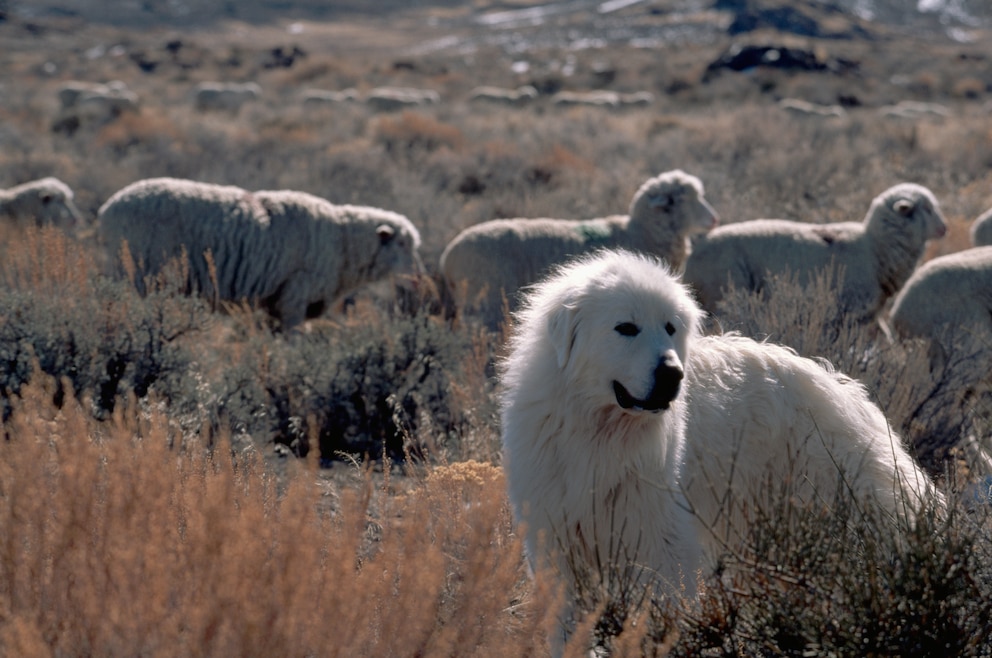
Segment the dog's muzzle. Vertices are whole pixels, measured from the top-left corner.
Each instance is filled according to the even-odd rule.
[[[654,372],[654,383],[652,389],[647,397],[643,399],[635,398],[619,381],[613,380],[613,387],[617,402],[623,409],[640,410],[654,412],[668,409],[670,404],[678,394],[681,382],[684,377],[684,370],[676,357],[665,356],[660,360]]]

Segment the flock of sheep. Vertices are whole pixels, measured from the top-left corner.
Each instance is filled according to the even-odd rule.
[[[818,282],[826,270],[843,316],[892,341],[927,340],[932,373],[963,358],[990,359],[992,350],[992,209],[971,225],[972,248],[935,258],[918,268],[928,243],[946,234],[946,224],[934,194],[918,184],[902,183],[882,192],[871,203],[863,220],[824,224],[776,219],[754,219],[721,226],[698,178],[678,169],[647,179],[634,194],[627,214],[591,219],[511,218],[486,221],[464,230],[446,245],[435,268],[425,268],[419,253],[422,236],[404,215],[375,207],[342,205],[297,190],[259,191],[171,178],[139,180],[114,193],[99,209],[96,232],[110,274],[134,276],[140,292],[145,278],[161,271],[174,259],[186,258],[186,288],[216,301],[249,302],[269,312],[284,333],[345,303],[350,295],[375,284],[374,295],[408,291],[404,298],[426,300],[439,291],[448,318],[479,323],[494,331],[506,327],[524,292],[557,265],[573,257],[611,248],[646,253],[671,265],[705,312],[718,323],[725,312],[720,298],[732,287],[771,296],[776,277],[797,277],[799,283]],[[20,226],[53,225],[74,232],[84,220],[67,185],[51,177],[0,190],[0,222]],[[992,467],[984,447],[973,457]]]
[[[59,108],[55,122],[56,126],[88,123],[99,125],[115,119],[123,114],[140,111],[140,97],[122,81],[116,80],[105,83],[69,81],[59,86],[57,93]],[[362,104],[371,111],[386,112],[436,105],[443,100],[435,89],[394,86],[381,86],[362,91],[355,88],[340,89],[306,88],[299,92],[298,99],[302,106],[310,110],[347,104]],[[244,105],[263,100],[263,88],[255,82],[231,82],[205,81],[195,84],[190,93],[192,105],[200,112],[222,112],[237,114]],[[651,105],[656,98],[649,91],[621,92],[609,90],[590,90],[582,91],[562,90],[547,95],[549,105],[558,108],[580,106],[619,110]],[[532,85],[509,88],[483,85],[471,89],[464,99],[470,104],[522,107],[538,102],[544,95]],[[913,101],[903,101],[894,105],[879,107],[879,115],[897,119],[946,118],[952,113],[948,108],[939,104]],[[838,105],[822,105],[795,98],[783,98],[777,106],[790,113],[827,119],[844,117],[848,111]]]
[[[56,92],[59,107],[54,124],[58,127],[70,124],[102,124],[113,120],[126,113],[139,112],[141,103],[139,96],[122,81],[116,80],[105,83],[70,81],[61,84]],[[299,99],[303,107],[311,109],[347,103],[361,103],[373,111],[386,112],[439,104],[442,98],[436,90],[410,87],[382,86],[363,91],[352,88],[340,90],[309,88],[300,91]],[[195,85],[190,92],[191,102],[197,111],[237,113],[244,105],[263,99],[262,87],[254,82],[227,82],[205,81]],[[617,109],[649,105],[655,98],[650,92],[621,93],[612,91],[599,90],[584,92],[562,91],[551,96],[551,105],[561,107],[581,105]],[[486,86],[477,87],[468,92],[467,101],[473,103],[521,106],[535,101],[541,96],[535,87],[527,85],[514,89]]]
[[[659,257],[675,269],[708,315],[720,319],[722,294],[731,287],[769,295],[774,278],[794,276],[803,284],[828,269],[842,314],[895,340],[921,338],[929,341],[933,370],[951,361],[955,354],[992,355],[992,210],[977,218],[971,228],[972,248],[933,259],[918,268],[928,243],[947,231],[936,197],[924,187],[908,183],[896,185],[876,196],[862,221],[821,224],[777,219],[754,219],[721,226],[698,178],[677,169],[647,179],[634,194],[627,214],[584,220],[519,218],[491,220],[468,228],[448,242],[437,265],[438,287],[450,318],[473,319],[496,331],[505,325],[522,292],[558,264],[578,255],[609,248],[633,250]],[[421,239],[417,228],[404,215],[374,207],[342,205],[299,191],[258,191],[170,178],[140,180],[113,194],[99,209],[96,228],[111,273],[136,275],[137,285],[176,258],[187,258],[187,288],[216,300],[253,302],[270,313],[286,332],[326,312],[360,289],[381,282],[395,282],[402,289],[431,293],[436,289],[419,254]],[[74,231],[84,221],[68,186],[51,177],[0,190],[0,219],[10,226],[52,225]]]
[[[795,274],[803,284],[830,266],[843,312],[862,322],[878,322],[897,337],[921,337],[933,340],[944,353],[965,335],[992,343],[992,209],[975,220],[971,228],[972,249],[936,258],[917,269],[929,241],[943,236],[947,227],[933,193],[921,186],[905,182],[878,194],[862,221],[822,224],[776,219],[757,219],[721,226],[698,178],[676,169],[648,179],[634,194],[627,214],[586,220],[516,218],[487,221],[464,230],[447,245],[438,262],[442,289],[452,311],[498,329],[513,309],[520,290],[569,257],[604,248],[626,248],[659,256],[679,271],[705,311],[719,316],[721,297],[730,286],[760,292],[773,277]],[[405,216],[378,208],[338,205],[306,193],[291,191],[252,192],[234,187],[163,178],[136,182],[113,195],[99,210],[98,226],[108,257],[119,263],[121,246],[125,241],[142,275],[157,272],[171,259],[185,254],[190,262],[190,288],[226,300],[250,299],[264,305],[287,329],[321,313],[343,295],[369,283],[397,276],[411,286],[426,273],[418,252],[421,236]],[[49,177],[0,191],[0,214],[6,223],[23,226],[48,224],[72,230],[83,221],[68,185]],[[887,317],[880,316],[890,299],[893,303]]]

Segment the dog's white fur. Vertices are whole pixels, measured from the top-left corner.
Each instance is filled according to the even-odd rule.
[[[888,517],[909,525],[924,504],[941,498],[861,384],[789,349],[734,335],[700,337],[701,312],[684,285],[659,261],[621,251],[604,251],[567,264],[527,292],[502,365],[502,435],[509,494],[517,516],[526,528],[525,543],[532,566],[557,568],[567,581],[571,576],[569,558],[593,565],[613,559],[621,567],[644,567],[656,575],[663,593],[693,596],[698,567],[711,565],[726,549],[738,550],[746,540],[755,509],[769,515],[774,496],[785,489],[800,503],[832,505],[839,487],[852,494],[859,509],[873,508],[873,523]],[[667,407],[652,392],[659,363],[678,364],[686,377]]]
[[[864,522],[898,533],[911,527],[926,505],[942,505],[942,496],[912,458],[878,406],[871,401],[864,385],[835,371],[828,363],[800,357],[792,349],[735,335],[701,337],[695,341],[686,370],[685,392],[688,410],[687,437],[683,484],[711,563],[728,550],[737,551],[748,542],[750,526],[763,515],[768,518],[787,495],[794,504],[830,509],[841,495],[855,505],[855,522],[861,522],[857,515],[864,512]]]
[[[637,578],[650,578],[659,594],[694,596],[700,552],[693,523],[679,486],[685,427],[685,406],[676,387],[702,315],[697,306],[667,268],[654,260],[624,252],[604,252],[569,263],[529,290],[516,317],[508,355],[502,364],[502,436],[509,495],[518,519],[525,525],[525,546],[533,568],[556,568],[569,586],[574,567],[595,569],[601,564],[636,570]]]

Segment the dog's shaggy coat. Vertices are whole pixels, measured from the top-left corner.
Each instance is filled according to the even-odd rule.
[[[786,500],[799,507],[828,510],[840,501],[851,501],[857,514],[853,519],[859,527],[875,526],[883,533],[899,533],[914,525],[918,513],[942,499],[862,384],[834,370],[828,363],[801,357],[788,348],[732,334],[699,338],[692,346],[692,355],[686,367],[685,393],[688,415],[683,485],[711,566],[723,553],[739,551],[750,543],[752,525],[773,518]]]
[[[713,567],[722,553],[746,547],[751,522],[773,515],[780,492],[802,505],[832,506],[838,494],[850,495],[869,523],[907,527],[926,503],[941,498],[861,384],[787,348],[735,335],[700,337],[701,312],[685,286],[659,261],[621,251],[604,251],[563,266],[529,291],[518,314],[502,369],[502,434],[509,495],[519,520],[525,525],[525,543],[532,566],[557,568],[568,585],[576,569],[608,564],[653,577],[662,593],[693,595],[698,569]]]
[[[685,425],[685,405],[679,393],[684,363],[697,333],[701,311],[665,266],[654,260],[624,252],[605,252],[569,263],[530,290],[516,318],[508,355],[502,364],[502,430],[509,494],[517,516],[526,528],[525,543],[533,567],[557,569],[567,584],[581,570],[607,565],[634,570],[637,578],[654,580],[660,593],[676,596],[694,594],[699,550],[691,518],[679,487]]]

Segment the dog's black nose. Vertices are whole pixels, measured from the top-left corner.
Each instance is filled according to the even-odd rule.
[[[613,382],[616,398],[621,407],[627,409],[638,409],[646,411],[660,411],[668,408],[671,402],[678,394],[681,381],[684,377],[684,371],[680,360],[674,352],[670,351],[662,355],[655,368],[653,375],[653,386],[647,397],[642,400],[634,397],[617,381]]]
[[[681,382],[684,377],[684,371],[681,362],[674,353],[669,352],[663,355],[656,366],[654,373],[654,386],[646,401],[645,408],[663,409],[668,407],[669,403],[677,396]]]

